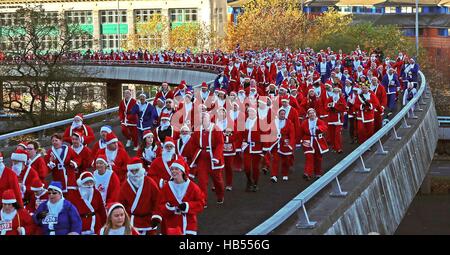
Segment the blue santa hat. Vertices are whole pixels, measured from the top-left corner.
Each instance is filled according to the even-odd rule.
[[[50,189],[55,190],[61,193],[61,194],[63,193],[62,188],[62,183],[58,181],[52,181],[49,185],[47,189],[49,190]]]
[[[105,132],[110,133],[112,132],[112,127],[108,125],[104,125],[106,126],[102,126],[100,130],[100,132],[104,132],[103,131]]]

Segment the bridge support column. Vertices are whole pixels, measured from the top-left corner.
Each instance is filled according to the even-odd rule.
[[[3,95],[4,97],[3,90],[3,82],[4,81],[0,80],[0,112],[3,111]]]
[[[118,106],[122,97],[122,83],[114,81],[112,81],[106,83],[106,92],[107,108],[110,108]]]

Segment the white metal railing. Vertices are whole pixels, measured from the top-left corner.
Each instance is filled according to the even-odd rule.
[[[438,119],[439,126],[446,126],[450,125],[450,116],[437,116],[437,121]]]
[[[400,122],[403,128],[409,128],[407,118],[417,118],[411,110],[412,114],[408,114],[415,104],[418,111],[423,111],[419,106],[425,104],[423,97],[426,96],[424,92],[426,88],[426,79],[422,72],[418,71],[421,78],[421,84],[417,94],[401,111],[397,113],[395,117],[377,132],[342,160],[316,181],[309,186],[268,219],[254,229],[247,233],[247,235],[264,235],[268,234],[279,226],[284,222],[292,215],[297,212],[299,217],[299,221],[296,225],[297,228],[313,228],[318,224],[309,218],[305,204],[325,188],[332,183],[332,191],[329,196],[340,197],[345,197],[348,193],[342,190],[339,180],[339,176],[349,168],[353,163],[357,162],[357,168],[356,172],[366,173],[370,172],[370,168],[367,168],[364,161],[363,154],[375,145],[377,149],[376,153],[385,155],[387,152],[384,148],[381,139],[392,132],[394,139],[400,140],[395,127]]]

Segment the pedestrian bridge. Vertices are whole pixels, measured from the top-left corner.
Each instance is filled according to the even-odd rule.
[[[434,104],[424,75],[420,73],[421,80],[418,95],[392,117],[386,125],[362,145],[349,144],[349,138],[344,134],[344,154],[327,153],[324,158],[324,168],[326,172],[321,178],[313,182],[307,182],[301,178],[303,171],[303,155],[301,151],[296,152],[294,170],[287,182],[270,183],[269,176],[261,176],[259,192],[245,193],[245,175],[241,172],[236,172],[232,192],[226,192],[224,205],[215,205],[213,194],[209,196],[208,208],[199,216],[199,234],[244,234],[255,235],[278,234],[366,234],[370,232],[377,232],[383,234],[393,234],[407,210],[422,183],[431,163],[438,139],[438,124]],[[5,159],[9,156],[14,146],[8,140],[32,133],[45,145],[49,145],[46,129],[63,130],[73,119],[69,119],[0,136],[0,142],[3,142]],[[120,134],[119,122],[115,116],[118,107],[86,115],[87,122],[97,130],[104,124],[113,124],[116,134]],[[127,73],[138,77],[139,73],[132,69],[143,70],[150,67],[129,65],[125,67],[107,66],[97,66],[98,70],[102,69],[113,77],[120,77],[119,73]],[[195,84],[200,84],[203,79],[211,82],[215,75],[205,70],[196,70],[196,72],[206,72],[205,76],[195,74],[200,79]],[[184,78],[187,82],[186,72],[177,68],[180,72],[172,82],[177,83]],[[415,112],[408,112],[415,105]],[[158,67],[163,72],[164,67]]]

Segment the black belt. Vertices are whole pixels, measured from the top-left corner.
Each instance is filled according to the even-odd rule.
[[[95,216],[95,212],[93,212],[89,213],[80,215],[81,218],[87,218]]]

